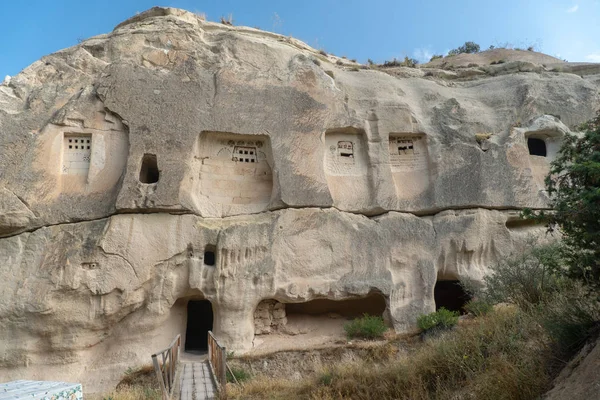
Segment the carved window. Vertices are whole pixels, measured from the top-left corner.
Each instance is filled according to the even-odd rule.
[[[530,155],[541,156],[546,157],[547,153],[546,143],[543,139],[535,138],[528,138],[527,142],[528,146],[529,153]]]
[[[424,136],[399,134],[401,135],[390,135],[389,144],[389,153],[392,170],[395,172],[422,170],[427,168],[427,157],[426,144]]]
[[[337,147],[337,151],[338,161],[345,163],[354,163],[354,143],[351,141],[338,141]]]
[[[399,139],[396,142],[396,146],[398,153],[396,154],[401,155],[406,155],[410,154],[414,156],[415,152],[413,140]]]
[[[141,183],[150,184],[157,183],[159,179],[160,173],[157,163],[157,159],[156,155],[152,154],[144,154],[142,160],[142,164],[140,170],[139,179]]]
[[[65,134],[63,148],[63,161],[62,174],[79,175],[87,175],[90,166],[92,143],[92,136],[84,134]]]
[[[204,264],[208,266],[215,266],[216,260],[216,247],[213,245],[207,245],[204,252]]]
[[[256,147],[244,146],[235,146],[232,158],[232,161],[240,162],[253,163],[257,163],[257,154]]]

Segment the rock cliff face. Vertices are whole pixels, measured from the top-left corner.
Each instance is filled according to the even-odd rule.
[[[480,279],[492,264],[545,229],[519,222],[518,209],[548,207],[542,181],[568,128],[591,118],[600,106],[598,69],[582,68],[580,73],[553,72],[528,59],[529,70],[521,64],[482,67],[476,72],[461,73],[432,68],[375,70],[321,53],[294,39],[253,29],[205,22],[193,14],[178,9],[154,8],[118,25],[115,30],[43,58],[0,86],[0,273],[0,376],[2,380],[36,378],[84,381],[87,391],[105,390],[125,368],[149,362],[149,354],[167,345],[172,337],[189,329],[188,301],[205,299],[212,303],[212,329],[228,348],[240,352],[252,349],[255,332],[255,312],[260,302],[301,303],[316,299],[340,300],[365,298],[376,293],[385,298],[385,318],[397,332],[413,329],[417,315],[435,310],[434,287],[437,280]]]

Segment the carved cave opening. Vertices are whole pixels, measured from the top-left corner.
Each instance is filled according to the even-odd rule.
[[[159,171],[157,163],[157,159],[156,155],[152,154],[144,154],[142,159],[142,163],[139,176],[139,182],[147,184],[157,183],[159,179]]]
[[[436,311],[443,307],[444,308],[451,311],[457,311],[465,315],[464,305],[472,298],[463,288],[458,280],[437,280],[434,290],[434,298],[436,306]]]
[[[187,322],[184,351],[192,353],[203,353],[207,351],[208,331],[213,329],[213,313],[212,304],[207,300],[190,300],[187,305]]]
[[[294,336],[301,333],[312,332],[311,335],[320,336],[345,335],[343,328],[347,321],[364,315],[379,316],[384,316],[387,306],[386,299],[380,293],[376,292],[360,298],[341,300],[317,299],[300,303],[283,303],[273,299],[264,300],[259,303],[254,314],[255,335],[263,335],[278,332]]]
[[[546,143],[543,139],[531,137],[527,139],[527,143],[529,152],[530,155],[546,157],[547,156],[547,152]]]
[[[208,266],[215,266],[216,262],[216,246],[212,245],[207,245],[204,251],[204,255],[203,260],[204,258],[204,264]]]
[[[362,316],[364,314],[375,316],[382,316],[386,308],[386,302],[384,297],[379,294],[370,294],[363,298],[342,300],[318,299],[302,303],[294,303],[286,304],[286,310],[288,318],[296,314],[312,315],[333,314],[337,314],[347,319],[350,319]]]

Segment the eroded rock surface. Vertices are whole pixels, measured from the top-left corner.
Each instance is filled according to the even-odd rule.
[[[385,318],[398,333],[413,329],[417,315],[435,310],[433,293],[436,280],[481,279],[493,264],[545,229],[517,221],[519,208],[547,208],[543,179],[565,133],[594,115],[600,104],[599,77],[591,67],[585,77],[540,67],[497,74],[471,74],[468,79],[451,82],[417,69],[395,69],[394,73],[358,68],[352,63],[325,56],[295,39],[253,29],[205,22],[193,14],[177,9],[154,8],[118,25],[115,30],[43,58],[0,86],[0,269],[4,280],[0,297],[0,378],[84,381],[87,391],[105,390],[128,367],[148,363],[150,353],[165,347],[176,334],[186,334],[188,300],[209,300],[213,308],[212,330],[232,351],[251,351],[255,334],[268,329],[255,326],[255,312],[260,302],[300,303],[316,299],[345,300],[381,294],[386,302]]]

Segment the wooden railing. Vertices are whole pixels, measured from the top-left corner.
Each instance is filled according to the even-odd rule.
[[[175,375],[180,356],[181,338],[178,334],[167,349],[158,352],[152,355],[152,358],[155,371],[160,384],[163,400],[169,400],[173,392]]]
[[[216,338],[211,331],[208,331],[208,344],[209,362],[218,387],[218,389],[221,394],[222,398],[226,398],[226,349],[218,343]]]

